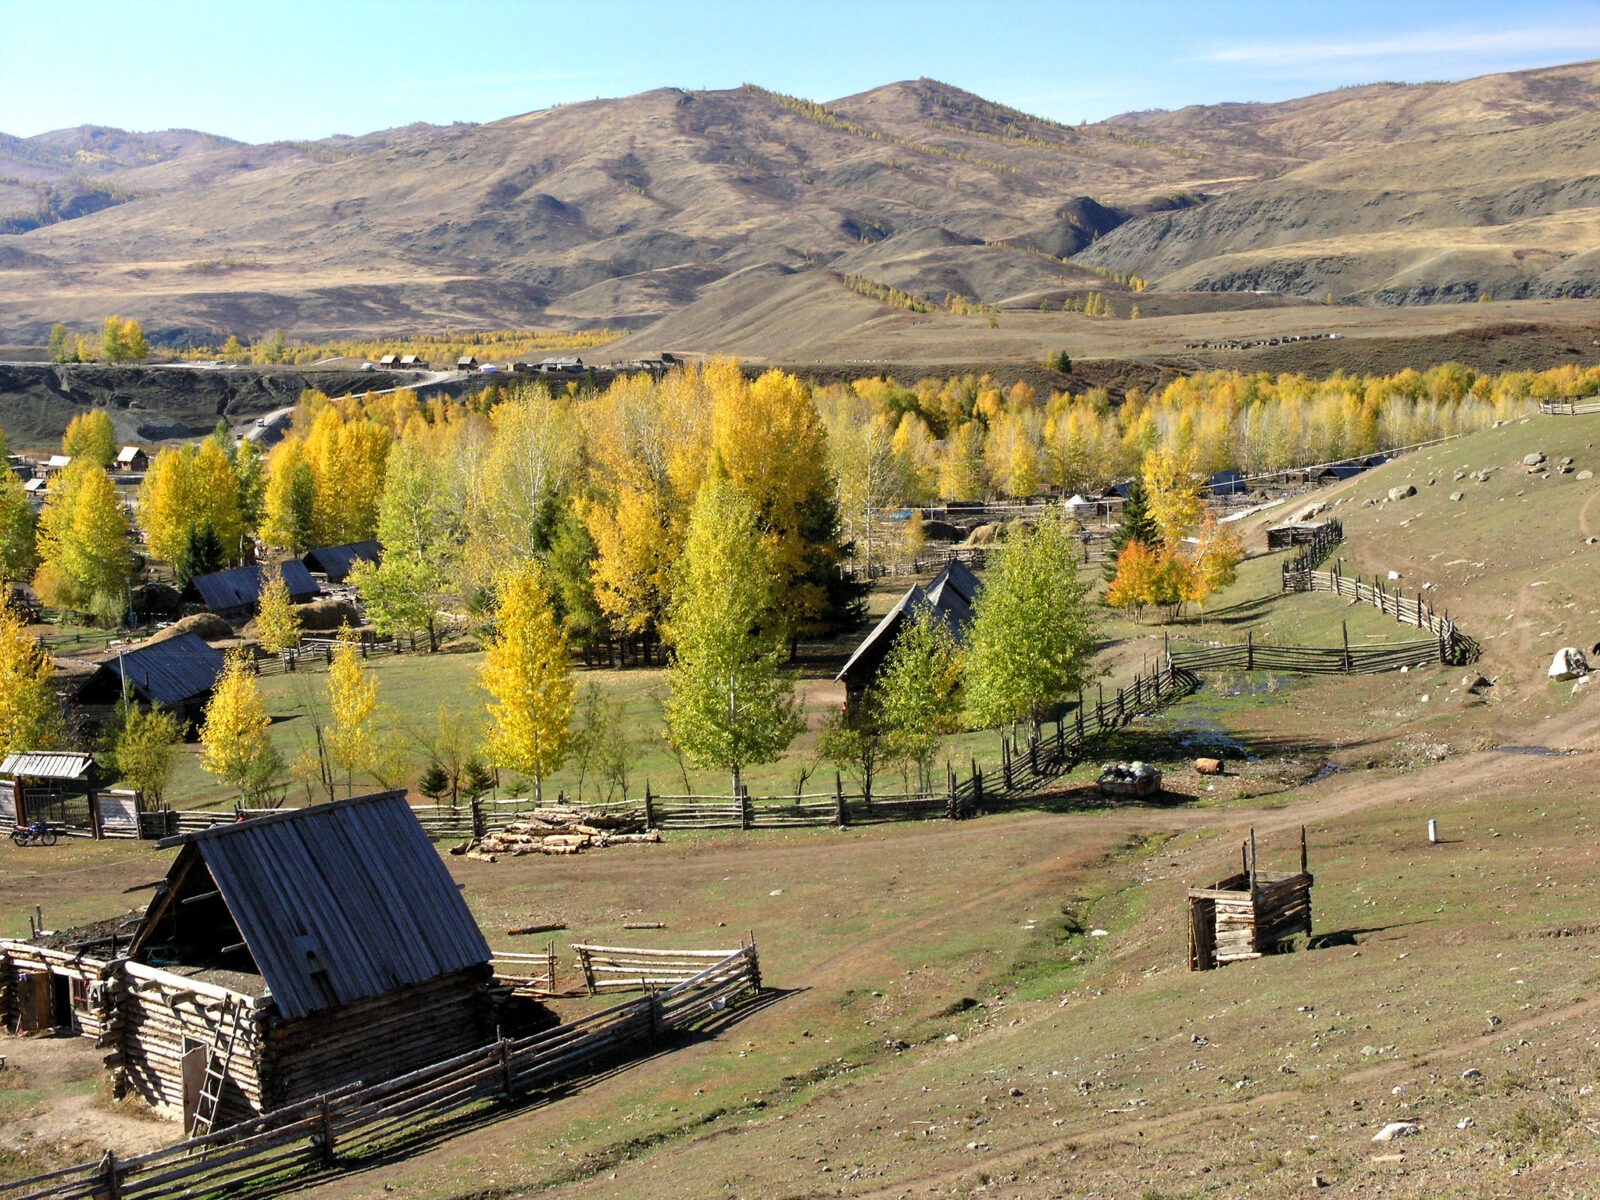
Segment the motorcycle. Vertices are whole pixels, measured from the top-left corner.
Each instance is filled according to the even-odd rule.
[[[20,847],[36,844],[52,846],[56,843],[57,835],[45,821],[39,821],[27,826],[19,826],[13,829],[11,836],[16,845]]]

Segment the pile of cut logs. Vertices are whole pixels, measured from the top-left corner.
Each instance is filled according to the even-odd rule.
[[[503,829],[491,833],[463,850],[468,858],[493,862],[500,855],[546,854],[551,855],[577,854],[584,850],[622,844],[654,843],[662,841],[659,832],[646,829],[642,817],[585,813],[558,808],[539,808],[529,818],[511,822]]]

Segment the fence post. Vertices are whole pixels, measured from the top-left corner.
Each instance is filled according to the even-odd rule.
[[[753,816],[752,807],[747,786],[741,784],[739,800],[741,810],[740,814],[741,828],[745,830],[752,828],[753,822]]]
[[[323,1094],[319,1099],[319,1131],[315,1139],[318,1147],[319,1157],[324,1164],[332,1164],[335,1156],[334,1133],[331,1119],[330,1104],[327,1095]]]
[[[1097,722],[1098,728],[1103,730],[1105,728],[1104,699],[1104,693],[1102,684],[1097,683]]]
[[[846,802],[842,789],[842,775],[836,771],[836,784],[835,795],[836,809],[835,824],[842,828],[848,824],[848,818]]]
[[[1253,631],[1247,631],[1246,654],[1246,670],[1254,670],[1253,655]]]
[[[103,1178],[104,1190],[98,1194],[103,1196],[110,1200],[120,1200],[121,1192],[115,1153],[109,1149],[104,1152],[98,1168]]]
[[[481,799],[471,799],[470,804],[470,812],[473,835],[474,840],[480,840],[486,835],[487,831],[481,808]]]
[[[1004,787],[1007,792],[1013,790],[1013,784],[1011,760],[1008,741],[1002,736],[1002,776]]]
[[[1341,621],[1343,641],[1343,669],[1346,674],[1351,673],[1351,657],[1350,652],[1347,621]]]
[[[1033,773],[1036,777],[1039,773],[1039,759],[1038,755],[1039,743],[1039,736],[1036,730],[1030,737],[1029,744],[1029,750],[1030,766]]]
[[[649,782],[647,779],[644,794],[644,809],[645,821],[647,829],[655,827],[653,799]]]
[[[972,759],[973,801],[972,807],[974,811],[981,808],[983,798],[982,773],[977,766],[975,759]]]
[[[508,1099],[512,1098],[514,1091],[514,1079],[511,1054],[511,1042],[502,1036],[497,1043],[498,1055],[502,1071],[503,1095]]]
[[[1120,725],[1125,719],[1125,712],[1124,689],[1119,687],[1117,691],[1116,700],[1116,705],[1117,719]]]

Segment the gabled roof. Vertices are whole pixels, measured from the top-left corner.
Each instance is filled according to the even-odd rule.
[[[377,541],[369,540],[311,550],[304,557],[303,562],[308,570],[325,574],[331,582],[342,582],[347,578],[357,561],[366,560],[376,565],[381,564],[381,547]]]
[[[938,608],[946,589],[952,590],[970,608],[975,602],[982,589],[982,582],[969,567],[958,559],[952,559],[927,586],[926,593]]]
[[[136,445],[122,446],[118,453],[116,461],[119,463],[130,463],[140,456],[145,454],[142,448]]]
[[[0,763],[0,775],[33,779],[84,780],[94,766],[91,755],[74,752],[23,751],[8,753]]]
[[[971,591],[974,600],[982,584],[973,573],[962,564],[953,560],[926,589],[913,584],[857,648],[835,679],[847,682],[873,675],[890,652],[902,624],[921,607],[931,607],[936,615],[943,620],[957,639],[961,641],[972,618],[971,601],[961,593],[963,588]]]
[[[224,666],[224,656],[195,633],[188,632],[123,652],[102,662],[87,685],[102,693],[116,695],[121,693],[125,673],[128,686],[142,701],[171,707],[196,699],[211,691]]]
[[[185,591],[185,596],[195,596],[209,611],[220,612],[255,607],[259,600],[262,583],[262,566],[254,565],[215,572],[194,577]],[[321,591],[301,560],[289,560],[280,564],[283,578],[293,601],[298,602],[315,597]]]
[[[142,962],[149,942],[169,912],[184,918],[183,897],[217,890],[283,1018],[291,1020],[487,963],[492,953],[456,885],[399,790],[221,825],[187,837],[167,875],[168,889],[151,902],[129,953]]]
[[[49,457],[45,464],[48,469],[63,469],[70,464],[72,460],[72,456],[61,454],[54,454]]]

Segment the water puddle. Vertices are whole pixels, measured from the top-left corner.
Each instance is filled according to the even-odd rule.
[[[1308,781],[1308,783],[1317,783],[1343,771],[1348,768],[1333,762],[1329,761],[1324,763]]]
[[[1574,752],[1568,750],[1537,746],[1521,746],[1504,745],[1491,748],[1494,752],[1535,756],[1565,756]]]

